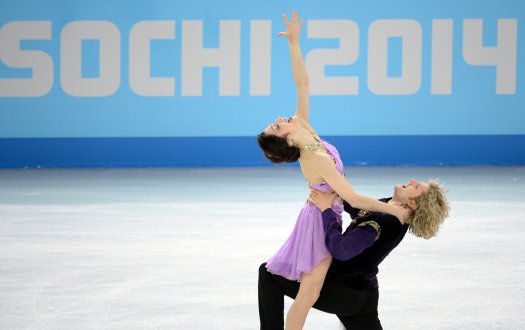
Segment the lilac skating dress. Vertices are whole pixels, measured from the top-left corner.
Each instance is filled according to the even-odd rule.
[[[300,282],[302,277],[302,273],[308,273],[324,259],[331,256],[325,245],[325,235],[321,213],[319,209],[314,205],[307,202],[301,210],[292,233],[287,240],[274,256],[271,257],[266,266],[270,273],[284,277],[288,279]],[[324,140],[320,140],[320,142],[334,160],[336,168],[343,175],[343,166],[338,152],[336,148]],[[335,198],[332,208],[337,215],[337,219],[342,225],[342,218],[343,206],[340,198]],[[333,190],[326,182],[316,185],[308,182],[309,186],[324,192],[329,192]]]

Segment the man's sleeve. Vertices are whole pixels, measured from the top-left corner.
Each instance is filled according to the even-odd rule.
[[[364,250],[369,247],[379,238],[380,230],[379,226],[376,227],[371,224],[378,224],[370,220],[370,224],[359,226],[343,235],[341,226],[337,220],[335,212],[331,209],[326,209],[322,214],[324,230],[325,230],[325,244],[332,257],[343,261],[348,260],[359,254]]]
[[[356,217],[360,210],[360,209],[355,208],[350,205],[350,204],[343,200],[344,211],[348,213],[353,220]]]

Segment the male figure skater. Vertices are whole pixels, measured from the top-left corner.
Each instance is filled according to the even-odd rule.
[[[331,207],[335,194],[326,194],[313,190],[309,198],[309,202],[315,204],[322,212],[326,246],[333,258],[331,265],[319,296],[313,307],[324,312],[336,314],[347,330],[375,330],[382,329],[378,316],[378,266],[384,259],[401,241],[408,230],[417,237],[428,239],[436,235],[440,226],[448,215],[449,205],[443,188],[437,181],[421,182],[411,179],[406,185],[395,185],[393,197],[380,200],[386,203],[404,206],[411,210],[410,218],[403,224],[397,218],[389,214],[356,209],[344,201],[345,211],[349,213],[353,220],[344,233]],[[258,297],[261,329],[275,330],[283,328],[284,295],[293,298],[297,295],[300,283],[269,273],[264,262],[259,269]]]

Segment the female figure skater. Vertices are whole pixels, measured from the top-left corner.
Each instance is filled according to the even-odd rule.
[[[299,161],[301,170],[310,187],[326,192],[334,191],[342,198],[356,208],[393,214],[402,222],[408,215],[408,211],[401,207],[394,206],[357,194],[345,178],[343,172],[343,165],[336,149],[327,142],[321,139],[309,124],[309,80],[299,44],[300,31],[305,19],[299,21],[297,12],[292,11],[291,22],[283,15],[286,30],[277,35],[287,37],[291,58],[293,79],[297,90],[297,110],[294,116],[287,118],[279,118],[268,126],[257,138],[259,144],[267,158],[274,163]],[[318,208],[314,205],[306,203],[299,215],[294,230],[281,248],[267,263],[268,272],[301,282],[299,291],[287,315],[285,328],[288,330],[302,329],[309,310],[318,299],[331,259],[324,242],[324,232],[321,214]],[[331,208],[338,213],[340,222],[343,208],[341,199],[337,198]]]

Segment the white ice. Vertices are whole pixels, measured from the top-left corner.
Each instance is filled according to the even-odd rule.
[[[299,210],[307,197],[307,190],[298,168],[269,167],[265,168],[191,169],[7,170],[0,170],[0,329],[17,329],[258,329],[257,288],[258,266],[274,253],[290,233]],[[362,168],[346,168],[347,177],[359,192],[373,197],[385,197],[392,193],[394,184],[406,182],[410,178],[424,180],[437,177],[448,186],[452,212],[437,238],[427,241],[409,235],[380,267],[380,318],[385,329],[419,330],[426,329],[525,329],[525,167],[494,168],[490,167]],[[313,310],[309,315],[305,329],[341,329],[336,316]],[[287,309],[292,300],[286,299]]]

